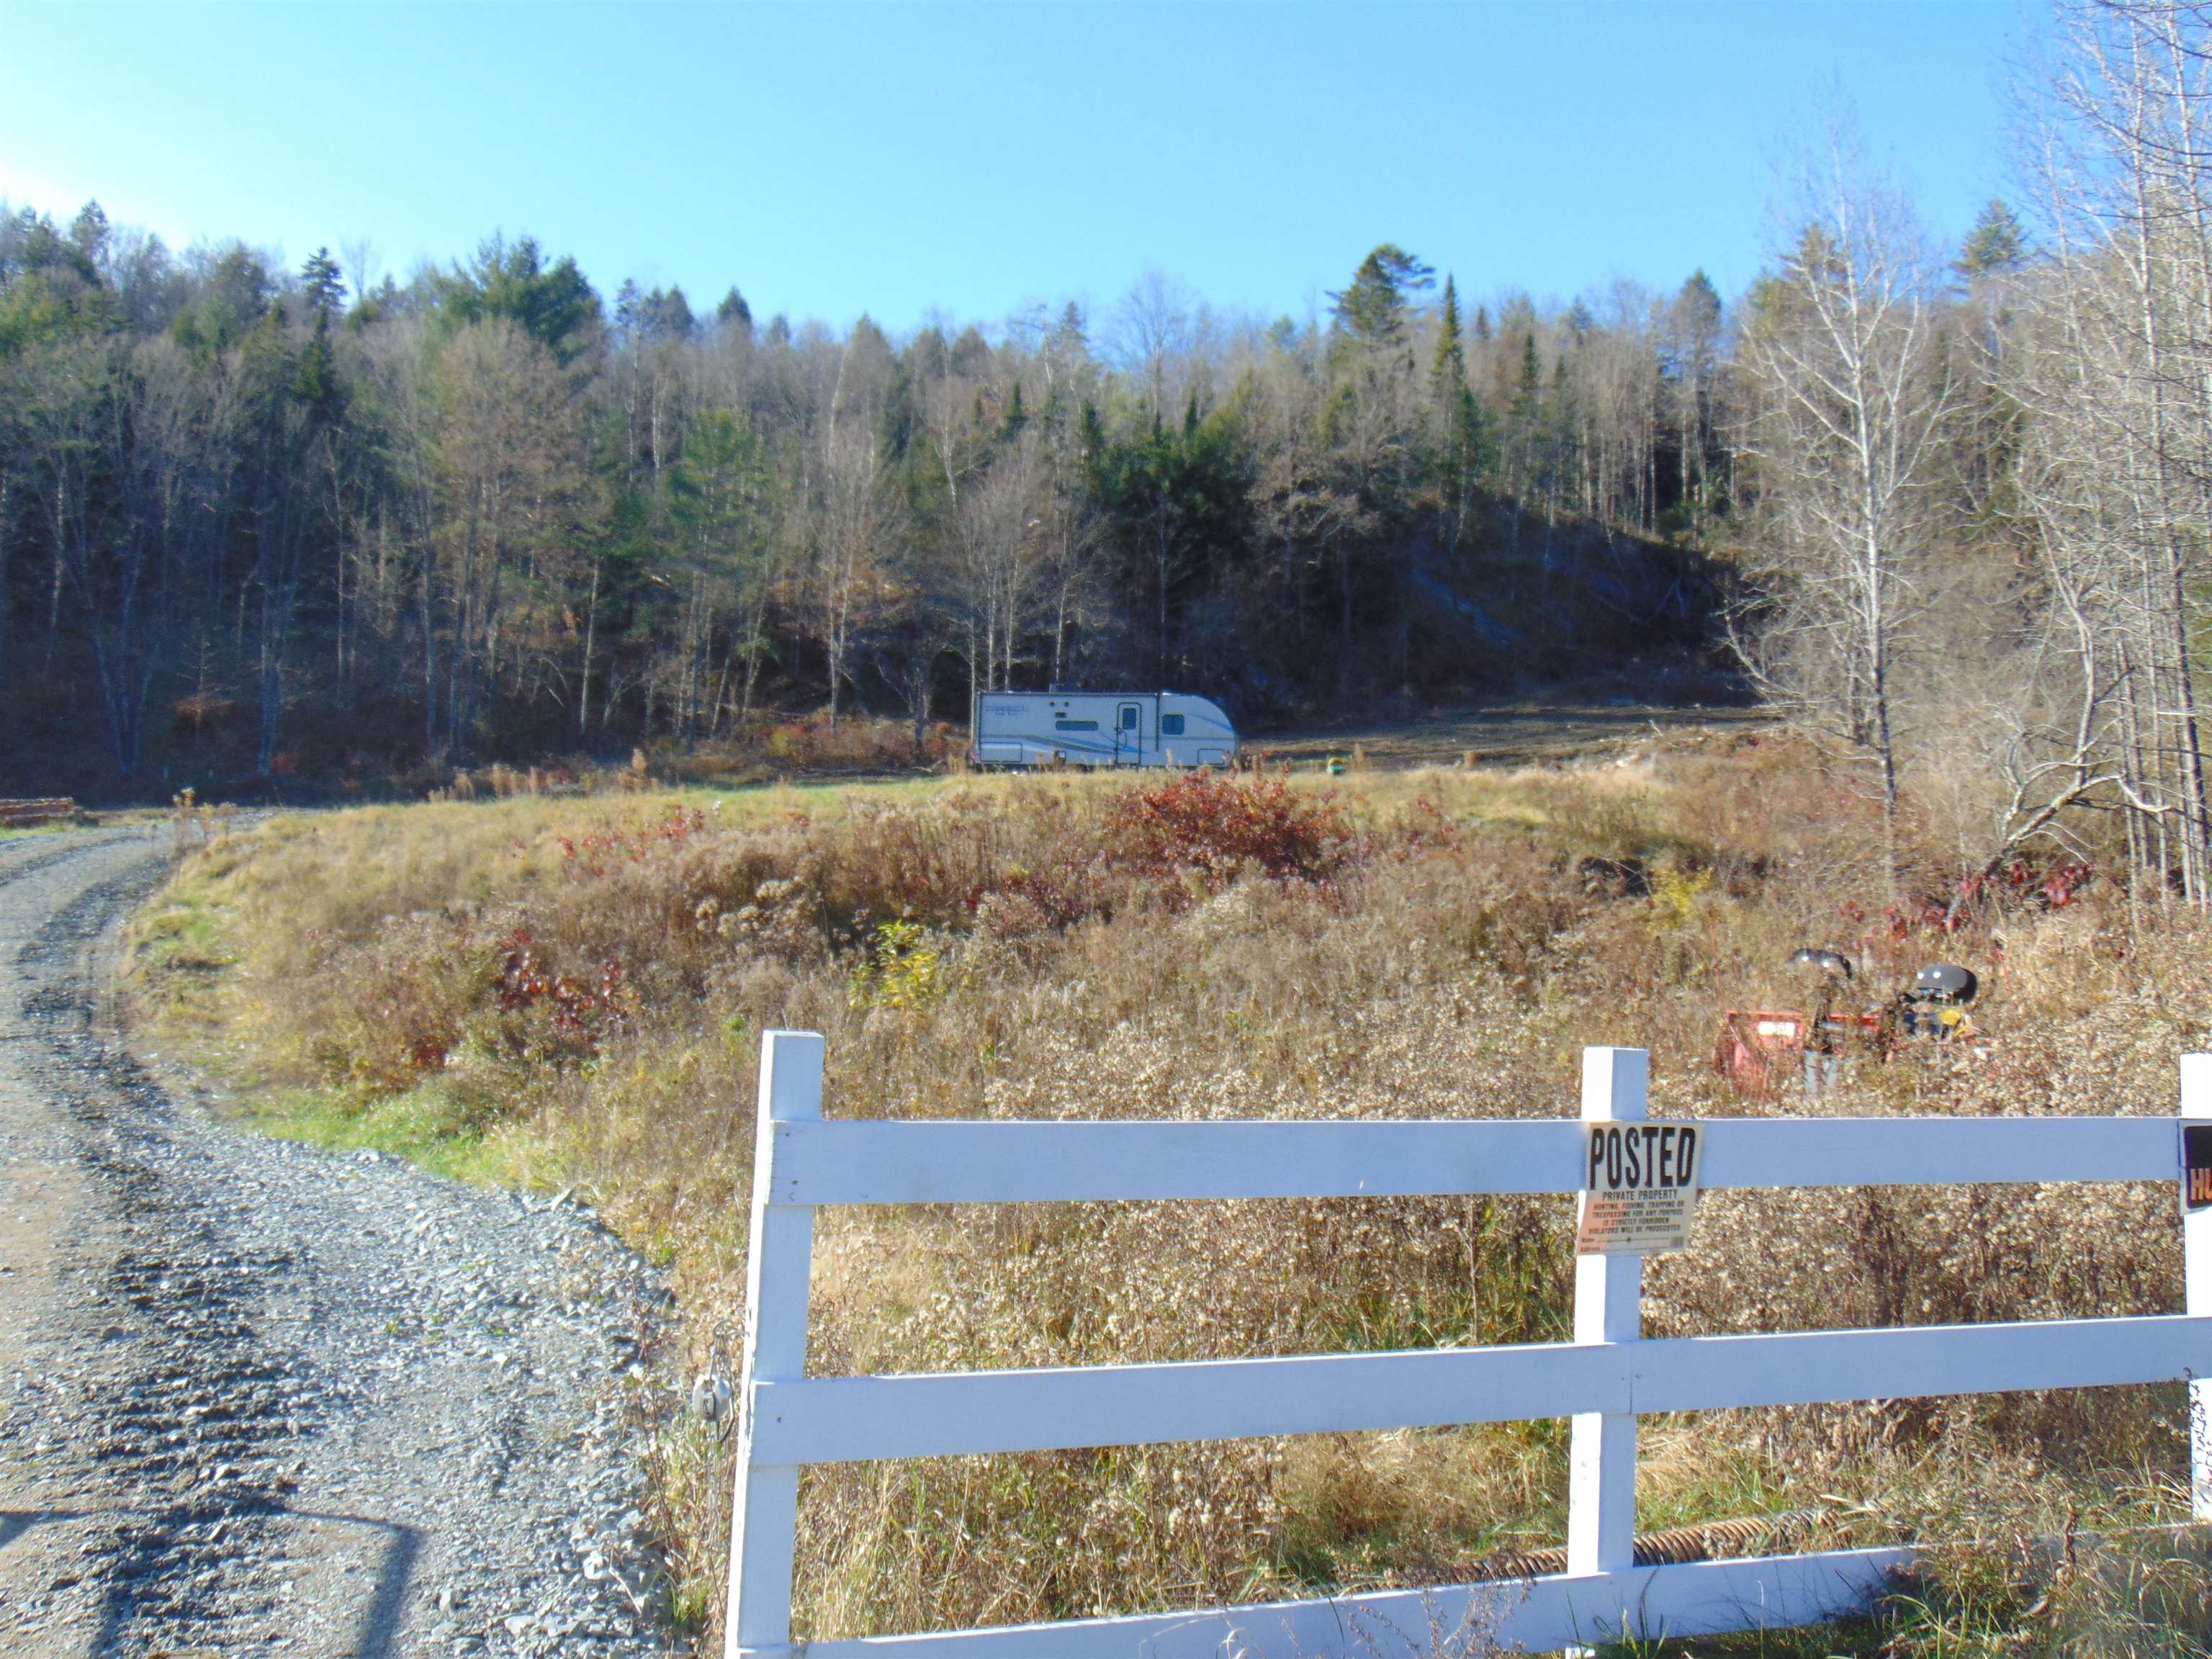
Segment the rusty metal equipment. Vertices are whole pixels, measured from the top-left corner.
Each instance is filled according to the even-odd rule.
[[[1711,1064],[1742,1095],[1771,1099],[1793,1074],[1802,1074],[1808,1089],[1815,1091],[1833,1085],[1848,1054],[1868,1054],[1885,1064],[1908,1042],[1955,1045],[1960,1053],[1985,1053],[1988,1042],[1966,1012],[1978,994],[1979,981],[1973,971],[1954,963],[1931,963],[1917,969],[1911,983],[1887,1003],[1855,1009],[1842,1006],[1843,994],[1854,977],[1851,962],[1838,951],[1808,947],[1792,953],[1789,964],[1814,978],[1812,1005],[1808,1009],[1771,1008],[1724,1010]]]
[[[1793,952],[1789,964],[1814,979],[1813,1005],[1809,1010],[1778,1008],[1724,1011],[1712,1058],[1712,1066],[1742,1094],[1768,1098],[1777,1095],[1788,1078],[1804,1066],[1806,1054],[1838,1055],[1850,1044],[1881,1039],[1882,1021],[1879,1011],[1850,1012],[1838,1005],[1855,973],[1850,959],[1833,949],[1806,947]]]

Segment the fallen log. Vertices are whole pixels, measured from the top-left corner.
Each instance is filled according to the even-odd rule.
[[[76,817],[79,808],[72,797],[27,799],[0,799],[0,828],[26,827]]]

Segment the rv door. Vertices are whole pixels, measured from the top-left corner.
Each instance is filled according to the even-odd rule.
[[[1117,706],[1114,750],[1115,763],[1118,766],[1142,765],[1144,746],[1140,705],[1133,702],[1123,702]]]

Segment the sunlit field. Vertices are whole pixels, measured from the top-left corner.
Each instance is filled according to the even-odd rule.
[[[1572,1115],[1583,1044],[1646,1046],[1658,1112],[2172,1112],[2179,1055],[2212,1027],[2212,956],[2199,921],[2100,881],[2051,888],[2029,862],[1954,906],[1942,829],[1917,822],[1902,884],[1888,884],[1877,805],[1779,738],[1683,734],[1624,763],[1528,771],[1128,780],[1068,776],[505,799],[292,817],[194,846],[137,927],[131,991],[144,1030],[228,1082],[241,1109],[277,1132],[392,1149],[467,1179],[572,1188],[673,1276],[678,1311],[657,1364],[662,1384],[737,1363],[756,1061],[764,1029],[824,1032],[830,1116],[1524,1117]],[[1566,1425],[1558,1423],[842,1468],[811,1473],[802,1497],[799,1631],[815,1637],[1181,1607],[1323,1589],[1449,1583],[1564,1537]],[[816,1372],[1088,1363],[1559,1340],[1569,1332],[1569,1202],[1510,1198],[825,1212],[815,1265]],[[2185,1519],[2185,1407],[2179,1387],[1646,1419],[1639,1529],[1765,1516],[1820,1542],[1942,1540],[1928,1579],[1867,1626],[1697,1652],[2197,1653],[2207,1578],[2131,1526]],[[2176,1310],[2182,1293],[2173,1194],[2161,1187],[1709,1194],[1691,1250],[1649,1265],[1650,1334]],[[1858,1064],[1824,1097],[1740,1096],[1709,1063],[1724,1009],[1802,1003],[1786,958],[1806,944],[1851,954],[1871,1001],[1939,957],[1975,968],[1985,1054],[1920,1050]],[[717,1641],[730,1477],[726,1449],[673,1413],[654,1429],[653,1459],[676,1614]],[[2021,1540],[2097,1531],[2052,1577]]]

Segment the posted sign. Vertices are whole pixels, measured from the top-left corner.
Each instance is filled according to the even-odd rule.
[[[2181,1131],[2182,1172],[2182,1200],[2185,1215],[2212,1207],[2212,1123],[2184,1125]]]
[[[1686,1248],[1698,1190],[1704,1129],[1698,1123],[1588,1122],[1576,1249],[1578,1255],[1673,1251]]]

